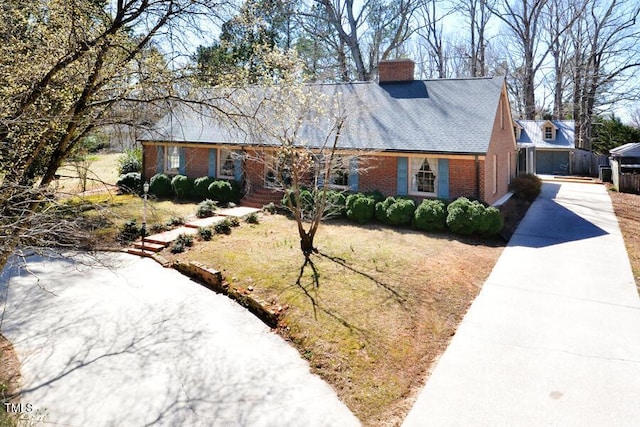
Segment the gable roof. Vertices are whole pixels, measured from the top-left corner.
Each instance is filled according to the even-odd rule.
[[[575,123],[573,120],[515,120],[515,122],[521,126],[522,130],[516,143],[527,145],[533,144],[537,149],[575,149],[574,135]],[[543,130],[544,125],[549,123],[556,127],[556,136],[555,140],[545,140]]]
[[[610,152],[613,156],[618,157],[640,157],[640,143],[628,143],[621,146],[611,149]]]
[[[307,87],[331,95],[339,94],[349,107],[347,119],[339,140],[339,149],[364,149],[397,152],[465,153],[478,154],[487,153],[504,83],[504,77],[461,79],[430,80],[390,83],[361,82],[334,84],[314,84]],[[255,141],[245,134],[232,131],[228,125],[199,114],[191,108],[177,108],[158,123],[153,132],[144,135],[141,141],[208,143],[243,145],[269,144],[269,141]],[[323,141],[327,135],[316,126],[306,126],[301,130],[308,141]],[[261,88],[248,88],[258,96],[264,93]]]

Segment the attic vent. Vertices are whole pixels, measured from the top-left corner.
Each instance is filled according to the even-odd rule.
[[[381,61],[378,65],[379,83],[394,82],[400,82],[413,81],[414,79],[415,63],[409,59],[398,59],[396,60],[389,60]]]

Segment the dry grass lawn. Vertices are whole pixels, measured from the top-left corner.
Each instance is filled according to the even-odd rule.
[[[640,293],[640,195],[611,191],[609,192],[618,221],[622,232],[634,275],[636,284]]]
[[[502,250],[502,244],[453,239],[446,235],[431,235],[409,230],[397,230],[376,226],[357,226],[341,222],[331,222],[321,227],[316,243],[322,253],[338,259],[333,260],[320,255],[313,257],[319,276],[320,287],[314,288],[310,269],[306,271],[300,287],[296,282],[303,261],[294,222],[283,216],[264,215],[259,225],[244,224],[229,235],[216,235],[211,242],[199,242],[185,253],[173,258],[199,261],[211,267],[221,269],[229,282],[246,287],[252,286],[255,294],[266,300],[289,306],[280,333],[290,340],[310,363],[313,370],[335,387],[340,397],[367,426],[400,425],[414,400],[417,388],[423,384],[429,368],[437,356],[442,353],[464,314],[490,272]]]
[[[87,172],[86,191],[98,191],[110,189],[116,182],[118,178],[117,165],[117,159],[123,154],[119,153],[111,153],[109,154],[104,154],[88,155],[89,160],[86,164],[90,170]],[[57,184],[59,193],[75,194],[82,190],[77,168],[71,163],[67,163],[56,172],[61,176]]]

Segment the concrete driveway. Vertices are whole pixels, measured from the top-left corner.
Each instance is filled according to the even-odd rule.
[[[5,309],[0,330],[14,345],[22,364],[23,384],[22,403],[46,412],[47,421],[54,425],[77,426],[351,426],[360,424],[328,385],[310,373],[308,365],[295,350],[248,312],[223,296],[215,294],[172,270],[162,268],[153,261],[122,254],[102,254],[96,259],[84,255],[71,260],[30,257],[26,269],[6,268],[0,279],[0,309]]]
[[[640,302],[622,237],[608,194],[602,185],[547,182],[501,256],[436,367],[405,421],[404,426],[638,426],[640,421]]]

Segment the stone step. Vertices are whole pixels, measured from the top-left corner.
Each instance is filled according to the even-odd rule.
[[[139,249],[145,248],[145,251],[158,252],[164,249],[167,246],[164,244],[160,244],[151,242],[146,240],[145,238],[144,246],[141,241],[137,241],[133,243],[134,248]]]
[[[146,250],[146,248],[143,252],[143,250],[138,248],[133,247],[127,249],[126,252],[130,254],[139,256],[144,257],[150,257],[156,254],[156,252]]]

